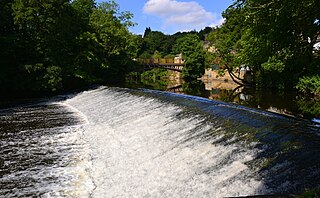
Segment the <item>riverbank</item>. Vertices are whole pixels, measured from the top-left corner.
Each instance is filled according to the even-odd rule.
[[[187,82],[181,79],[181,73],[168,71],[167,77],[158,78],[154,77],[148,81],[142,80],[141,82],[138,77],[133,81],[129,81],[122,86],[134,88],[143,88],[161,90],[182,94],[195,95],[214,100],[218,100],[230,103],[235,103],[252,108],[259,109],[284,115],[302,118],[311,119],[320,117],[320,103],[317,99],[303,95],[294,90],[273,90],[269,89],[265,90],[257,90],[254,88],[246,87],[242,87],[235,83],[226,71],[223,76],[219,71],[215,70],[207,69],[202,77],[197,80]]]

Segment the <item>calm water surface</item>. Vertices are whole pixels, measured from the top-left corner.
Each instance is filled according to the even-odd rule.
[[[180,81],[160,80],[155,79],[155,80],[129,80],[121,86],[135,88],[143,88],[166,91],[176,93],[198,96],[214,100],[237,104],[253,108],[295,117],[305,118],[310,120],[314,118],[320,119],[320,100],[304,96],[295,91],[255,90],[257,89],[246,87],[242,87],[232,82],[225,82],[222,80],[196,80],[189,82]]]

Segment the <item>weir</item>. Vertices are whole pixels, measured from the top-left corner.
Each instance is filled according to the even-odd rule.
[[[222,197],[285,194],[299,194],[307,188],[315,188],[320,186],[320,146],[320,127],[311,121],[297,119],[235,105],[192,96],[149,90],[136,90],[117,88],[101,87],[70,96],[65,100],[45,105],[14,109],[10,111],[0,111],[1,141],[10,143],[0,145],[0,151],[5,160],[2,170],[0,197],[30,196],[37,195],[68,197]],[[42,114],[48,114],[47,119],[60,124],[13,129],[6,127],[9,122],[23,122],[26,127],[31,119],[41,121]],[[35,161],[28,161],[27,153],[32,153],[32,159],[47,159],[34,166]],[[24,163],[9,166],[11,162],[26,159]],[[71,126],[59,120],[71,120]],[[24,150],[18,150],[20,145],[25,145]],[[38,145],[44,151],[39,154]],[[41,175],[52,176],[41,179]],[[34,145],[29,149],[28,144]]]

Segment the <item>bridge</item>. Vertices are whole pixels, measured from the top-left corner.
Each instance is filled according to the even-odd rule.
[[[173,71],[182,72],[183,66],[184,68],[184,63],[182,59],[172,58],[155,58],[153,59],[138,59],[138,61],[143,67],[144,65],[144,69],[165,68],[164,69],[172,70]]]

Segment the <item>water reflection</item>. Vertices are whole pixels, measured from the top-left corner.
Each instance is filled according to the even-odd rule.
[[[205,89],[205,84],[201,81],[188,81],[190,82],[185,82],[182,84],[182,88],[184,93],[189,95],[200,96],[208,98],[210,97],[210,91]]]
[[[270,90],[257,90],[253,88],[244,87],[230,81],[205,79],[190,81],[162,79],[141,80],[137,79],[133,80],[126,81],[125,87],[136,88],[143,88],[159,90],[182,94],[185,94],[204,97],[210,99],[239,104],[245,106],[253,108],[261,109],[285,115],[308,118],[320,118],[320,101],[300,96],[296,91],[282,91],[282,92]]]
[[[223,82],[216,80],[210,81],[202,81],[205,85],[206,90],[210,91],[209,99],[217,100],[234,103],[253,108],[261,109],[285,115],[293,116],[310,118],[315,117],[320,117],[320,102],[312,99],[301,96],[297,92],[293,91],[285,91],[263,90],[256,90],[252,88],[240,86],[234,83],[230,82]]]

